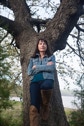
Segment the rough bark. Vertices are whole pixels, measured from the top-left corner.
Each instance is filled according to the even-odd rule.
[[[21,54],[20,60],[21,59],[22,72],[23,84],[23,116],[24,126],[29,126],[29,112],[30,98],[29,93],[30,95],[29,90],[29,78],[27,74],[27,68],[28,62],[30,58],[31,54],[32,55],[35,45],[35,43],[33,43],[37,38],[35,35],[30,33],[30,34],[25,31],[24,33],[19,36],[21,36],[20,39],[21,37],[21,42],[25,44],[21,44],[20,46]],[[33,44],[33,48],[32,46]],[[34,37],[31,37],[32,36]]]
[[[14,23],[15,29],[11,27],[11,29],[14,33],[18,33],[13,37],[15,37],[16,43],[20,49],[20,60],[22,69],[23,87],[23,110],[24,118],[23,116],[24,122],[23,126],[29,126],[29,115],[28,117],[30,101],[29,90],[29,78],[27,74],[27,66],[30,58],[34,50],[37,40],[39,37],[43,37],[48,40],[50,47],[51,51],[53,52],[57,50],[64,49],[66,45],[66,41],[69,34],[73,28],[75,24],[76,24],[79,17],[80,16],[79,11],[82,6],[81,5],[81,0],[63,0],[58,10],[53,19],[48,22],[46,26],[46,30],[44,32],[40,33],[37,34],[34,30],[31,24],[31,16],[30,11],[24,0],[18,0],[16,1],[12,0],[8,0],[8,7],[10,4],[10,7],[13,11],[15,16],[15,20]],[[53,92],[53,94],[51,102],[51,115],[48,121],[49,122],[40,122],[41,126],[68,126],[68,123],[65,114],[62,102],[61,95],[59,87],[59,83],[58,81],[57,74],[56,72],[55,79],[55,84]],[[7,5],[5,0],[4,5]],[[3,1],[1,0],[0,2],[3,3]],[[3,26],[4,25],[0,26],[3,27]],[[9,25],[10,27],[10,24]]]
[[[82,10],[82,7],[79,0],[72,0],[74,1],[70,0],[69,1],[67,0],[63,0],[63,1],[58,9],[57,13],[55,14],[53,19],[48,22],[46,26],[46,30],[42,33],[41,32],[41,36],[45,36],[45,38],[48,38],[49,43],[50,41],[50,46],[52,51],[61,50],[65,48],[66,46],[66,44],[67,38],[69,34],[72,30],[73,28],[76,24],[79,18],[81,10]]]

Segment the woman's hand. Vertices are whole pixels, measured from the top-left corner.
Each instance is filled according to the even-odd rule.
[[[34,69],[36,68],[36,65],[35,65],[31,68]]]
[[[47,65],[51,65],[55,64],[51,61],[52,62],[48,62]]]

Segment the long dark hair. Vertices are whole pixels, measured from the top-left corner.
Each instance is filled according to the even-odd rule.
[[[45,53],[46,54],[49,56],[47,57],[51,56],[51,55],[47,41],[48,40],[46,40],[42,38],[38,39],[36,47],[33,55],[32,58],[36,58],[38,56],[35,54],[39,54],[38,45],[40,40],[41,41],[42,41],[46,43],[47,47],[47,49]]]

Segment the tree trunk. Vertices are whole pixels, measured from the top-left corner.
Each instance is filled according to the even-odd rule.
[[[23,85],[23,116],[24,126],[29,126],[29,112],[30,100],[30,96],[29,89],[30,85],[29,78],[27,74],[27,69],[28,63],[30,58],[33,53],[34,49],[36,45],[37,39],[38,38],[35,33],[32,33],[32,38],[30,33],[32,32],[25,31],[18,36],[18,37],[20,44],[20,56],[21,54],[20,58],[22,69],[22,71],[23,75],[22,73]],[[42,126],[68,126],[67,120],[65,114],[62,102],[61,95],[60,91],[59,86],[57,75],[57,74],[56,72],[55,79],[56,79],[55,82],[52,98],[51,103],[51,108],[50,117],[48,121],[49,122],[43,122],[41,119],[40,124]]]
[[[20,38],[18,37],[20,44],[20,60],[22,69],[22,73],[23,87],[23,125],[25,126],[29,126],[29,113],[30,99],[30,95],[29,91],[30,85],[29,76],[27,74],[27,69],[29,60],[34,50],[34,48],[36,45],[35,41],[36,43],[37,39],[37,36],[36,38],[35,33],[31,33],[31,31],[29,32],[30,31],[25,31],[19,35],[20,37]]]
[[[41,126],[69,126],[69,122],[68,124],[64,109],[62,101],[61,94],[60,90],[59,85],[57,74],[57,72],[56,70],[55,76],[55,80],[53,92],[50,104],[50,115],[48,121],[49,122],[41,122]]]

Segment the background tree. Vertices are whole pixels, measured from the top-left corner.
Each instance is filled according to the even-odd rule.
[[[34,48],[34,47],[36,44],[37,39],[40,37],[47,39],[48,40],[51,51],[52,52],[64,49],[66,46],[66,40],[69,34],[73,28],[76,24],[79,18],[83,13],[83,4],[84,4],[83,0],[69,0],[71,1],[65,0],[61,1],[61,3],[56,13],[52,19],[50,20],[41,20],[33,18],[32,19],[32,14],[28,5],[27,2],[29,3],[29,1],[26,2],[25,0],[17,0],[17,2],[12,0],[7,0],[9,1],[4,0],[0,0],[0,3],[5,6],[12,10],[14,14],[14,20],[11,20],[5,17],[1,16],[0,17],[0,26],[8,31],[14,38],[16,46],[20,49],[20,60],[22,69],[23,87],[23,96],[24,110],[23,108],[24,116],[24,126],[26,126],[29,124],[28,115],[29,99],[29,78],[27,75],[27,66],[30,58],[33,52]],[[58,80],[56,74],[55,88],[54,86],[53,96],[52,103],[51,101],[52,109],[51,118],[46,125],[48,125],[68,126],[64,110],[62,103]],[[41,26],[45,26],[46,29],[44,31],[40,32],[41,30],[40,31]],[[34,30],[33,26],[36,26],[38,30],[39,33],[38,33]],[[40,123],[44,125],[46,124]],[[13,42],[14,41],[10,42],[13,43]],[[18,6],[19,4],[19,8]],[[52,125],[51,123],[52,121]]]
[[[73,103],[77,108],[77,110],[76,110],[70,113],[72,114],[69,116],[71,116],[70,121],[71,126],[83,126],[84,124],[84,75],[83,73],[80,79],[79,79],[77,84],[79,88],[75,90],[74,91],[74,95],[76,98],[76,99]]]
[[[5,61],[8,56],[8,53],[7,55],[4,48],[3,50],[3,48],[0,44],[0,113],[2,109],[5,109],[11,106],[10,101],[9,103],[10,89],[11,89],[10,84],[9,78],[10,72],[9,71],[10,65]]]

